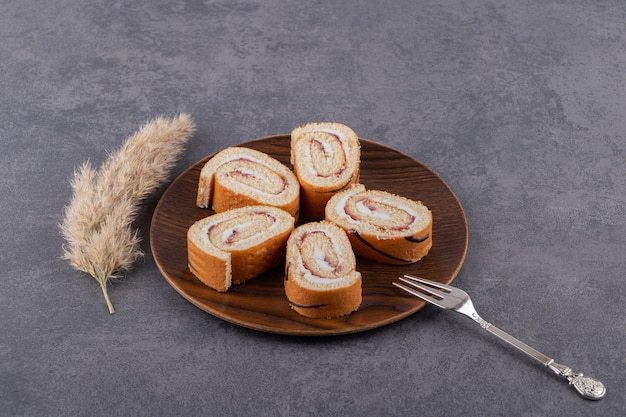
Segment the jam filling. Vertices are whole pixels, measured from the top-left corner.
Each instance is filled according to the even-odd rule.
[[[341,261],[339,254],[336,253],[332,238],[323,231],[313,231],[302,234],[299,247],[300,253],[304,267],[314,275],[321,278],[327,278],[331,279],[340,277],[346,273],[344,271],[345,263]]]
[[[281,194],[288,188],[289,184],[288,179],[276,171],[272,170],[268,166],[243,158],[226,162],[226,167],[225,177],[230,178],[248,187],[268,194],[277,195]]]
[[[225,220],[209,227],[207,233],[209,241],[215,246],[222,249],[228,249],[240,242],[253,238],[259,234],[266,231],[276,222],[276,218],[268,213],[257,211]]]
[[[347,200],[344,209],[346,214],[352,219],[356,221],[362,221],[367,223],[382,230],[404,231],[409,230],[416,220],[416,216],[401,208],[380,200],[365,196],[363,197],[351,198]]]
[[[309,141],[311,160],[311,165],[315,171],[317,176],[324,178],[339,176],[346,170],[347,165],[345,152],[341,140],[335,135],[324,132],[319,132],[324,134]]]

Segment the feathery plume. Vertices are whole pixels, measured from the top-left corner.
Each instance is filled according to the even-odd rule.
[[[63,221],[59,226],[66,241],[63,247],[63,257],[76,269],[87,273],[98,281],[111,315],[115,311],[108,294],[107,284],[110,279],[119,278],[132,267],[133,263],[144,255],[139,245],[141,240],[138,232],[131,227],[136,217],[142,201],[166,180],[183,150],[187,140],[196,129],[191,116],[184,113],[170,120],[162,117],[149,121],[135,133],[115,152],[109,155],[96,172],[89,161],[83,163],[75,172],[71,183],[73,194],[71,201],[65,208]]]

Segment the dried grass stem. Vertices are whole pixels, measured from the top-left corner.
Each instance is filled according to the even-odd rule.
[[[115,152],[110,154],[96,172],[89,161],[84,162],[75,172],[71,183],[73,194],[71,201],[65,208],[64,221],[59,225],[66,242],[63,248],[63,257],[76,269],[87,273],[96,279],[100,285],[111,314],[115,311],[108,295],[107,286],[108,281],[121,276],[130,269],[134,262],[143,255],[139,245],[141,240],[138,231],[131,229],[141,203],[153,191],[167,180],[170,172],[184,149],[186,142],[195,129],[191,116],[183,113],[179,117],[171,119],[160,117],[146,123]]]

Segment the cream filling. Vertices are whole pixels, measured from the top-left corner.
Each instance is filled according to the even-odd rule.
[[[335,271],[335,267],[328,262],[327,261],[323,251],[321,248],[316,248],[314,254],[314,258],[317,264],[324,270],[331,272]],[[332,245],[334,254],[338,255],[341,249],[336,239],[332,236],[325,233],[326,237],[330,240]],[[336,257],[340,259],[342,257],[338,256]]]
[[[352,224],[359,224],[363,222],[361,220],[355,219],[348,214],[345,208],[347,201],[351,198],[356,196],[348,194],[346,196],[342,197],[336,207],[336,211],[339,216],[342,217]],[[355,214],[363,214],[383,220],[389,220],[392,218],[386,213],[380,212],[372,210],[360,200],[355,206],[360,210]],[[407,227],[409,229],[420,220],[420,215],[414,210],[404,204],[395,205],[397,208],[406,212],[414,219]],[[369,197],[371,200],[384,203],[387,203],[382,200]]]
[[[361,221],[353,218],[346,212],[345,207],[348,199],[354,196],[351,194],[346,193],[346,195],[345,195],[341,198],[336,206],[336,214],[341,218],[347,219],[346,220],[350,223],[355,224],[359,224],[362,222]]]
[[[289,187],[284,187],[284,189],[276,194],[266,191],[262,188],[256,187],[248,183],[237,181],[237,184],[242,188],[251,192],[271,196],[282,195],[290,189]],[[247,156],[227,161],[222,164],[223,165],[239,160],[244,160],[255,163],[267,169],[271,172],[275,172],[281,179],[286,178],[281,172],[274,170],[274,167],[262,161],[252,157]],[[243,175],[247,175],[259,179],[266,184],[272,184],[272,182],[265,176],[261,173],[250,170],[243,167],[237,167],[236,170]]]
[[[317,285],[324,285],[328,287],[334,287],[343,281],[343,277],[321,277],[311,272],[305,265],[302,257],[299,257],[298,262],[299,269],[303,272],[303,277],[310,282]],[[333,272],[336,268],[328,263],[324,254],[321,248],[316,248],[313,258],[320,268],[329,272]],[[325,235],[331,239],[334,253],[338,255],[340,254],[340,246],[336,239],[333,236]],[[339,256],[337,257],[340,259],[343,257]]]
[[[336,130],[330,129],[321,129],[314,132],[322,132],[330,134],[335,136],[339,139],[344,155],[346,155],[346,161],[348,161],[348,149],[345,142],[343,133]],[[309,146],[305,146],[304,153],[305,159],[309,162],[307,165],[310,176],[316,176],[317,172],[313,168],[311,151]],[[324,152],[331,156],[333,156],[332,148],[322,141],[320,141],[324,150]]]
[[[363,201],[359,201],[356,205],[360,212],[372,217],[378,218],[384,220],[390,220],[390,216],[386,213],[381,212],[377,210],[371,210]]]
[[[222,234],[222,241],[226,242],[230,236],[253,225],[253,220],[227,229]],[[204,244],[215,247],[221,250],[220,246],[215,245],[209,238],[209,230],[213,227],[219,225],[221,221],[213,222],[206,225],[202,228],[202,240]],[[236,249],[240,246],[243,246],[249,240],[257,239],[260,234],[257,233],[238,240],[229,246],[232,249]],[[264,232],[270,232],[278,226],[278,221],[274,221],[268,228],[263,229]]]
[[[223,164],[234,161],[235,160],[245,160],[260,164],[264,166],[269,167],[269,165],[268,165],[261,160],[248,155],[244,155],[246,156],[240,156],[223,162]]]
[[[319,249],[316,249],[314,255],[315,262],[316,262],[320,269],[325,271],[332,272],[335,268],[328,262],[327,262],[323,252]]]
[[[252,222],[248,222],[228,229],[222,233],[222,240],[223,242],[227,242],[230,237],[234,234],[238,233],[240,230],[244,230],[249,226],[253,223]],[[246,240],[245,238],[241,240],[236,241],[238,242],[242,242]],[[253,236],[246,238],[248,239],[252,237],[255,237],[257,235],[253,235]]]

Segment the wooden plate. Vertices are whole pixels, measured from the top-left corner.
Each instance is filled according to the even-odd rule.
[[[226,293],[219,293],[204,285],[189,272],[187,264],[186,233],[192,223],[214,213],[210,210],[196,208],[195,203],[199,174],[210,155],[190,167],[172,182],[159,201],[152,219],[150,234],[152,253],[161,273],[175,290],[197,307],[223,320],[245,327],[269,333],[309,336],[325,336],[355,333],[383,326],[395,322],[416,312],[424,306],[424,302],[403,292],[390,284],[397,277],[407,273],[444,283],[453,282],[465,258],[468,243],[467,222],[461,205],[446,183],[432,171],[411,157],[391,148],[362,138],[361,181],[368,189],[380,189],[423,202],[433,212],[433,247],[427,256],[411,266],[396,266],[377,263],[361,258],[357,258],[357,268],[363,275],[363,303],[357,311],[347,316],[334,319],[312,319],[301,316],[289,308],[284,292],[282,266],[240,285],[234,286]],[[290,167],[290,135],[279,135],[257,139],[240,145],[265,152]]]

